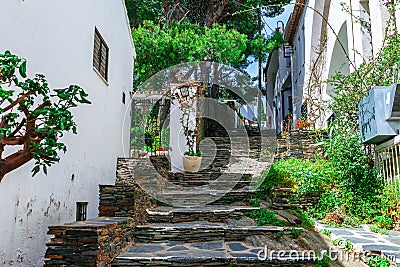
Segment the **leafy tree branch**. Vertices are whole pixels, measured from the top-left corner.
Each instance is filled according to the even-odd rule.
[[[0,168],[0,182],[6,174],[18,168],[31,160],[35,160],[35,165],[32,171],[34,175],[42,169],[47,175],[47,167],[59,161],[58,151],[66,152],[66,145],[59,140],[66,131],[76,133],[76,126],[70,109],[76,107],[80,104],[91,104],[87,98],[88,94],[83,89],[76,85],[71,85],[67,88],[51,90],[44,75],[36,74],[33,79],[26,77],[26,60],[13,54],[9,50],[0,55]],[[6,146],[10,147],[10,153],[5,153]]]

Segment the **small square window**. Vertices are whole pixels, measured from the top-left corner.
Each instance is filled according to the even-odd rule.
[[[109,48],[97,29],[96,27],[95,30],[94,42],[93,59],[93,66],[104,80],[108,82],[108,72],[109,52]]]
[[[85,221],[87,217],[87,210],[88,202],[77,202],[76,211],[76,221]]]

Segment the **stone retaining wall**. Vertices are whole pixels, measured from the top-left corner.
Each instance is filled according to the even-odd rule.
[[[297,130],[293,130],[288,133],[285,138],[278,138],[277,151],[275,161],[282,159],[292,158],[309,159],[313,159],[316,152],[318,148],[317,140],[323,138],[327,138],[326,133],[313,131]]]
[[[137,224],[142,224],[146,222],[146,209],[151,207],[151,202],[147,195],[138,185],[134,184],[135,185],[100,185],[99,215],[99,216],[120,217],[129,217],[133,218]]]
[[[299,199],[295,192],[294,193],[292,188],[272,188],[271,191],[271,195],[272,207],[275,209],[288,209],[292,208],[297,207],[311,206],[317,204],[319,197],[316,195],[304,196]]]
[[[104,217],[100,217],[95,219],[82,222],[75,222],[70,224],[66,224],[62,226],[50,226],[48,234],[54,235],[47,247],[44,266],[48,267],[53,266],[110,266],[111,261],[119,254],[131,245],[134,240],[134,227],[136,224],[135,220],[131,218]]]
[[[165,156],[155,156],[153,157],[136,159],[138,158],[118,158],[117,161],[116,185],[132,185],[136,184],[134,180],[134,176],[147,176],[151,177],[160,174],[167,178],[168,173],[170,170],[170,163]]]
[[[136,165],[136,162],[140,159],[130,158],[118,158],[117,161],[117,165],[116,180],[115,184],[118,185],[131,185],[135,184],[134,181],[134,169]]]

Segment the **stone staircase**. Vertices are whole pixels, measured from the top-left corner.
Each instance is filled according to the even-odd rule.
[[[275,240],[277,233],[287,231],[286,227],[266,226],[261,227],[253,225],[245,221],[236,225],[232,225],[233,218],[248,216],[251,212],[261,208],[244,205],[217,205],[213,204],[196,207],[176,207],[162,206],[147,210],[148,216],[148,224],[135,226],[135,244],[125,252],[116,257],[111,266],[312,266],[313,258],[294,260],[288,255],[277,257],[260,258],[263,254],[264,244],[261,240]]]
[[[274,226],[257,226],[249,216],[252,212],[262,209],[248,205],[249,200],[265,193],[255,188],[261,171],[272,162],[262,160],[263,150],[260,145],[264,141],[260,135],[252,132],[246,139],[250,143],[243,148],[243,136],[238,132],[229,137],[210,137],[200,150],[205,151],[205,164],[199,173],[172,173],[167,159],[163,158],[131,159],[118,159],[116,185],[100,185],[99,218],[86,222],[78,222],[60,227],[51,227],[49,233],[56,235],[48,245],[46,266],[275,266],[314,266],[313,258],[293,259],[288,252],[278,256],[264,252],[265,248],[274,249],[298,250],[302,247],[294,242],[284,247],[277,241],[276,236],[289,231],[287,228]],[[79,239],[81,232],[89,232],[91,239],[90,248],[85,250],[87,238]]]
[[[111,266],[313,266],[311,258],[304,258],[300,261],[294,260],[287,255],[278,258],[273,256],[264,258],[259,257],[265,245],[275,247],[271,244],[264,244],[269,240],[276,240],[276,234],[287,231],[285,227],[267,226],[260,227],[247,219],[252,212],[261,208],[248,205],[248,200],[255,198],[264,192],[257,190],[256,186],[261,169],[265,169],[271,162],[262,160],[262,139],[258,128],[248,128],[244,139],[241,131],[231,131],[229,137],[221,133],[216,137],[209,137],[202,143],[200,148],[203,153],[202,171],[195,173],[173,173],[168,171],[169,167],[160,163],[156,164],[159,175],[150,173],[145,163],[136,161],[136,166],[133,183],[137,183],[142,186],[156,205],[146,210],[147,216],[147,224],[135,226],[134,244],[126,252],[121,254],[114,259]],[[125,169],[121,164],[120,169]]]
[[[261,242],[257,242],[257,238],[263,240],[275,240],[277,233],[287,231],[284,227],[267,226],[263,227],[248,225],[230,225],[229,221],[233,214],[238,216],[247,214],[258,208],[244,206],[229,207],[210,205],[205,207],[191,208],[171,208],[167,210],[149,211],[149,224],[135,227],[135,244],[125,252],[116,257],[111,266],[313,266],[313,258],[303,258],[299,260],[294,260],[288,255],[277,257],[262,258],[264,246]]]
[[[134,243],[126,252],[119,255],[112,261],[112,266],[313,266],[313,259],[306,257],[300,260],[291,258],[289,254],[281,257],[273,257],[261,258],[266,240],[275,240],[277,233],[289,231],[286,227],[266,226],[258,226],[253,223],[239,218],[246,218],[254,211],[261,208],[248,205],[246,201],[264,193],[253,188],[254,173],[228,173],[229,166],[224,166],[225,172],[220,171],[204,170],[199,173],[177,173],[164,172],[166,183],[172,182],[166,185],[161,184],[158,191],[148,196],[156,205],[146,210],[147,216],[147,224],[136,226],[134,230]],[[158,178],[148,176],[143,175],[137,176],[135,182],[153,184]],[[224,185],[231,182],[231,179],[238,182],[232,189],[224,190]],[[213,200],[204,204],[207,199]],[[173,186],[184,187],[177,189]]]

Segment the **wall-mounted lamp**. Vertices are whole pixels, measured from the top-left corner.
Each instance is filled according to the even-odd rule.
[[[276,28],[277,30],[282,29],[282,33],[284,33],[284,22],[282,20],[278,20],[280,21],[277,21],[277,27]]]

